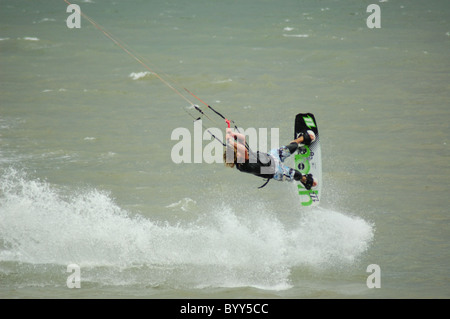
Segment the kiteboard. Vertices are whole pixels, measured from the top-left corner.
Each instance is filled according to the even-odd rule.
[[[320,141],[317,123],[313,113],[298,113],[295,118],[295,126],[294,128],[295,132],[294,139],[298,138],[301,132],[308,130],[312,130],[315,134],[316,138],[309,146],[307,145],[299,144],[299,147],[294,157],[295,161],[295,168],[303,174],[312,174],[319,184],[319,185],[308,190],[299,181],[297,186],[302,206],[316,206],[320,203],[322,184],[322,166]]]

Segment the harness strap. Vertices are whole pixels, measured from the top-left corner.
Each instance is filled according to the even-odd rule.
[[[264,187],[268,184],[271,179],[272,178],[267,178],[266,182],[261,186],[257,188],[260,189]]]

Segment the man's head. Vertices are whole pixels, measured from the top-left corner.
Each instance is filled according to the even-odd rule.
[[[234,146],[228,145],[226,147],[224,151],[223,157],[225,166],[233,168],[237,162],[237,147],[235,143]]]

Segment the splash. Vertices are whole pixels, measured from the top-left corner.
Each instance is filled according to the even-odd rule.
[[[134,285],[182,287],[229,287],[250,286],[265,289],[287,289],[291,287],[290,276],[292,267],[350,263],[367,249],[373,235],[372,226],[361,219],[344,215],[330,210],[318,209],[303,214],[296,224],[286,226],[275,213],[267,211],[263,204],[253,205],[243,213],[226,203],[197,213],[199,217],[196,221],[180,221],[175,225],[153,221],[138,214],[133,214],[119,207],[108,193],[92,189],[75,191],[53,187],[45,181],[27,179],[23,174],[12,169],[2,175],[0,202],[0,262],[16,262],[37,265],[48,264],[65,266],[76,262],[83,270],[83,280],[112,285]],[[167,210],[178,209],[185,213],[190,209],[200,210],[196,205],[183,205],[183,199],[179,205],[171,205]]]

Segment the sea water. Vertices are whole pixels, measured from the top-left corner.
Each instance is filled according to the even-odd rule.
[[[213,1],[79,1],[80,9],[150,67],[146,69],[82,17],[80,28],[68,28],[65,1],[1,1],[0,6],[0,297],[5,298],[188,298],[449,298],[449,193],[450,9],[449,1],[358,1],[354,0]],[[314,112],[320,132],[323,163],[322,203],[318,208],[301,207],[295,185],[273,181],[260,190],[263,180],[225,167],[222,163],[174,163],[170,153],[177,142],[170,137],[177,127],[195,131],[188,103],[155,76],[154,71],[165,76],[181,90],[185,87],[243,128],[278,128],[280,145],[291,142],[295,115],[301,112]],[[369,28],[367,7],[374,3],[380,6],[381,28]],[[211,111],[203,120],[204,126],[225,129],[224,121]],[[79,267],[80,288],[69,288],[70,264]],[[369,288],[370,264],[379,266],[379,288]],[[188,94],[188,99],[203,104]]]

